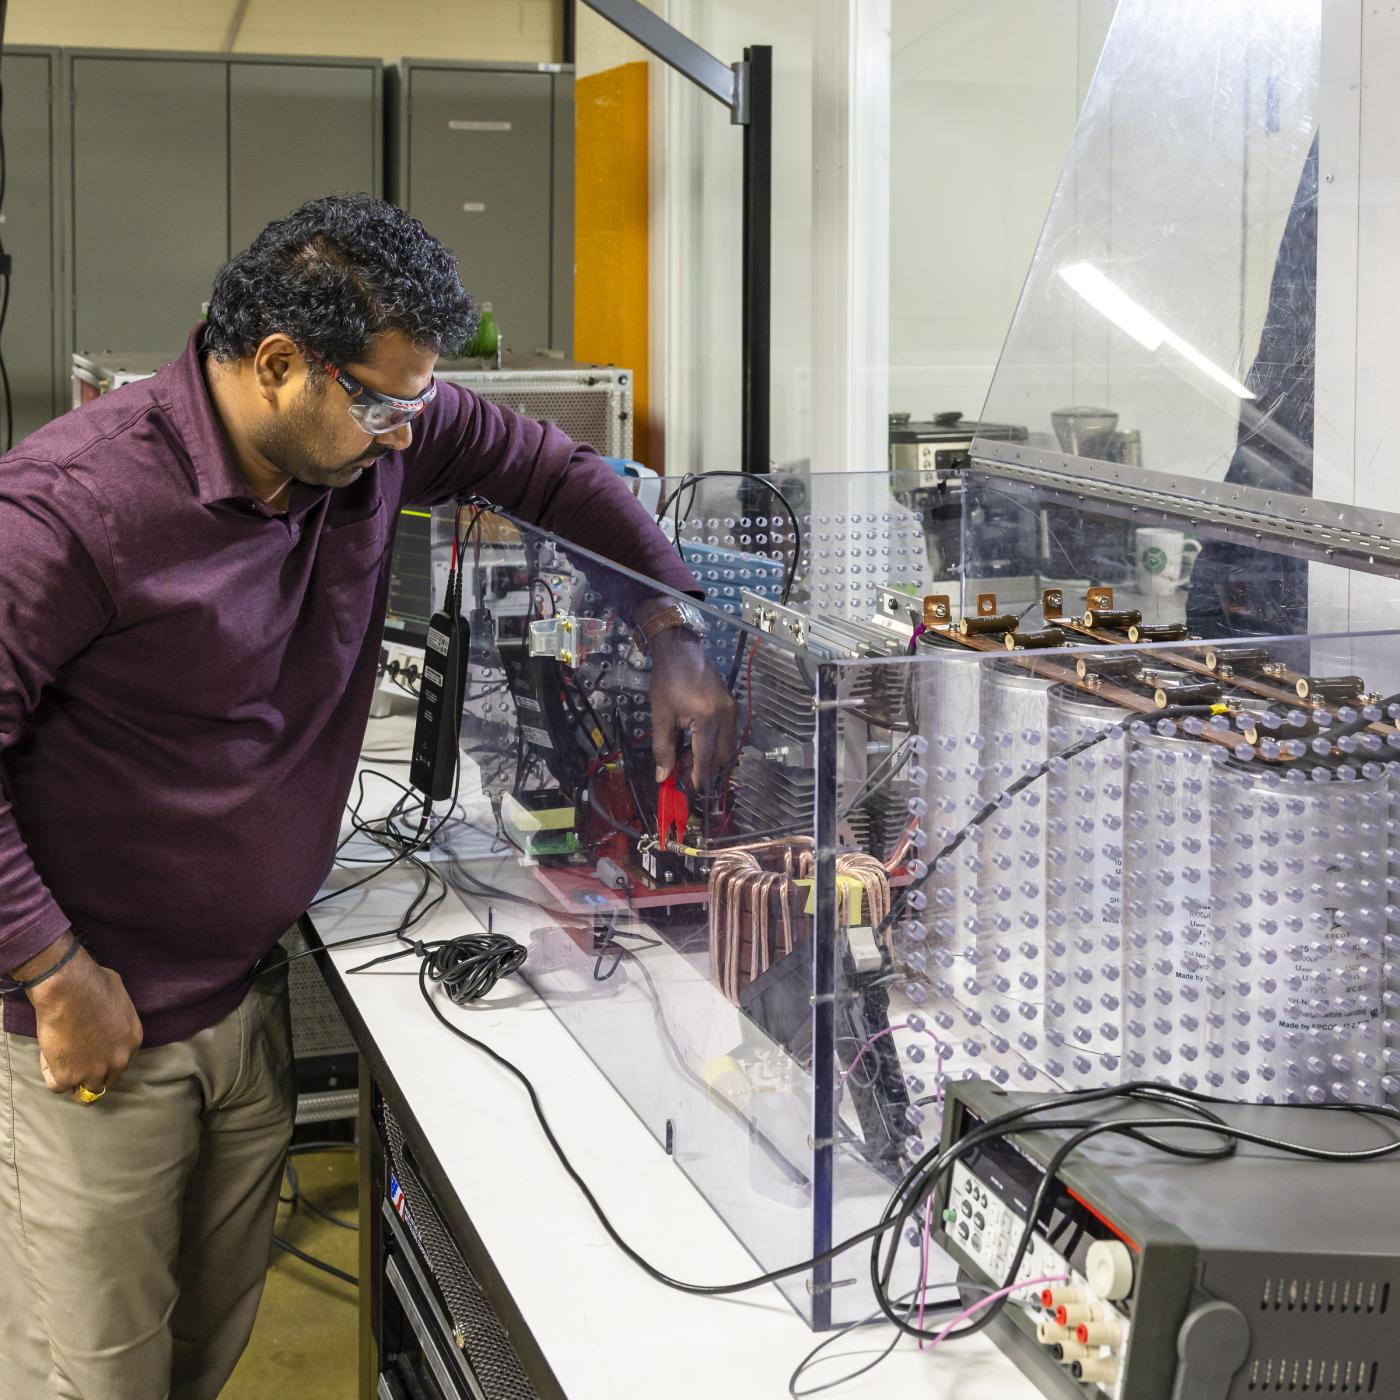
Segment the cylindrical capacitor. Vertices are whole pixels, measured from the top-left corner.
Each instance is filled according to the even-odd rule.
[[[1234,1097],[1292,1102],[1332,1099],[1379,1102],[1385,1053],[1383,951],[1386,923],[1387,825],[1391,796],[1385,775],[1349,778],[1333,770],[1294,765],[1283,772],[1258,763],[1229,761],[1215,771],[1211,791],[1214,861],[1221,874],[1216,911],[1226,984],[1225,1090]]]
[[[929,746],[920,763],[927,773],[917,796],[927,807],[920,824],[928,839],[922,850],[932,854],[945,848],[971,820],[981,806],[980,783],[983,743],[979,722],[982,663],[959,644],[939,634],[925,632],[917,643],[913,699],[919,730]],[[928,947],[952,956],[948,979],[958,987],[972,974],[975,932],[970,923],[975,912],[977,840],[968,838],[954,852],[935,863],[924,887],[929,906],[919,916],[926,929]]]
[[[1209,705],[1218,702],[1223,692],[1219,684],[1212,681],[1199,681],[1192,679],[1184,679],[1175,682],[1159,684],[1154,691],[1154,700],[1159,710],[1172,706],[1186,706]]]
[[[1187,738],[1135,732],[1128,738],[1124,846],[1123,922],[1124,932],[1124,1053],[1126,1078],[1158,1078],[1209,1091],[1213,1086],[1207,1052],[1211,1019],[1219,1016],[1220,985],[1212,960],[1211,752],[1212,746]]]
[[[1014,632],[1006,634],[1004,641],[1007,650],[1024,650],[1062,647],[1065,643],[1065,633],[1060,628],[1048,627],[1037,631],[1023,632]]]
[[[1123,1004],[1123,949],[1122,898],[1126,733],[1120,727],[1131,719],[1127,710],[1063,683],[1048,692],[1048,721],[1052,752],[1062,752],[1088,738],[1106,735],[1062,764],[1052,766],[1047,778],[1047,799],[1045,1064],[1058,1084],[1071,1089],[1102,1087],[1121,1079]],[[1056,1301],[1068,1301],[1057,1287]]]
[[[1385,1083],[1391,1086],[1386,1095],[1387,1102],[1400,1107],[1400,1087],[1395,1087],[1400,1080],[1400,958],[1390,948],[1389,940],[1400,936],[1400,898],[1392,891],[1400,891],[1400,763],[1388,763],[1387,791],[1388,797],[1386,829],[1388,857],[1387,897],[1384,909],[1387,944],[1384,953],[1382,971],[1383,1012],[1381,1026]]]
[[[1358,676],[1319,677],[1305,676],[1298,679],[1295,684],[1296,693],[1302,698],[1335,703],[1359,698],[1364,689],[1364,681]]]
[[[1227,666],[1234,674],[1249,674],[1262,673],[1265,667],[1271,664],[1270,654],[1266,649],[1257,647],[1219,647],[1207,649],[1205,653],[1205,663],[1210,670],[1217,670]]]
[[[1142,615],[1139,610],[1125,609],[1086,611],[1083,617],[1083,626],[1092,629],[1105,629],[1124,630],[1142,622]]]
[[[963,617],[958,625],[959,633],[965,636],[1012,632],[1017,628],[1018,618],[1011,614]]]
[[[1189,634],[1186,625],[1182,624],[1163,624],[1159,625],[1135,624],[1127,628],[1130,641],[1142,643],[1169,642],[1186,640]]]
[[[981,825],[977,942],[980,959],[975,981],[980,991],[975,1003],[994,1029],[1040,1037],[1044,988],[1043,962],[1045,895],[1045,789],[1042,779],[1007,801]],[[1047,757],[1047,693],[1054,682],[1034,675],[1008,658],[984,663],[980,711],[983,740],[981,799],[992,802]]]

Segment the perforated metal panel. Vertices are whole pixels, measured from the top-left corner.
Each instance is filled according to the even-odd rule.
[[[632,451],[633,376],[629,370],[544,361],[549,367],[540,367],[540,361],[533,360],[530,368],[477,369],[439,368],[438,379],[462,385],[482,398],[533,419],[553,423],[572,440],[590,445],[603,455],[630,458]]]
[[[485,1400],[536,1400],[536,1394],[528,1381],[505,1328],[494,1311],[484,1291],[471,1272],[418,1177],[405,1150],[403,1135],[387,1103],[381,1105],[381,1119],[388,1163],[404,1193],[405,1222],[424,1257],[453,1329],[453,1339]]]
[[[285,934],[281,942],[292,960],[289,967],[289,991],[291,1000],[294,1053],[295,1059],[356,1054],[355,1042],[326,985],[316,957],[296,956],[306,951],[307,944],[299,929],[294,927]]]

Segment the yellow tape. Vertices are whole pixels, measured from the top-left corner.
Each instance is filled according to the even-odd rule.
[[[857,927],[861,922],[864,887],[858,876],[837,874],[838,908],[844,905],[845,925]],[[815,916],[815,878],[801,878],[794,880],[794,884],[808,889],[808,896],[803,912]]]

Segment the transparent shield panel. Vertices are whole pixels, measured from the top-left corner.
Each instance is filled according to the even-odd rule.
[[[1201,494],[1203,485],[1228,484],[1305,497],[1313,493],[1314,378],[1318,297],[1318,127],[1322,5],[1264,0],[1191,0],[1169,6],[1122,0],[1087,98],[987,400],[984,420],[1026,428],[1030,448],[1122,480],[1150,479],[1177,494]]]
[[[811,1029],[813,982],[813,673],[777,642],[753,638],[718,608],[707,608],[707,650],[717,670],[733,674],[745,744],[775,748],[782,728],[789,750],[756,769],[747,756],[714,793],[694,789],[687,754],[676,777],[658,785],[651,741],[650,660],[628,622],[636,602],[657,590],[558,539],[494,516],[484,518],[463,575],[464,606],[473,627],[463,730],[464,779],[461,820],[447,827],[446,877],[468,905],[493,904],[494,927],[517,937],[529,950],[522,974],[629,1105],[765,1270],[811,1257],[818,1206],[812,1135],[814,1070]],[[767,555],[726,555],[740,585],[764,587],[776,576]],[[784,1285],[795,1307],[812,1317],[806,1274]]]
[[[441,855],[444,875],[463,901],[528,946],[527,980],[765,1271],[796,1264],[878,1222],[900,1181],[938,1146],[945,1085],[964,1076],[1046,1093],[1151,1078],[1247,1100],[1393,1102],[1400,1093],[1396,799],[1400,754],[1400,646],[1394,633],[1349,632],[1343,607],[1321,629],[1298,578],[1304,552],[1174,514],[976,471],[672,482],[665,526],[706,590],[704,653],[733,700],[738,755],[710,790],[657,784],[651,746],[652,664],[627,621],[654,586],[543,531],[485,515],[466,550],[462,607],[472,623],[461,784]],[[997,1273],[996,1243],[983,1238],[968,1220],[913,1222],[891,1247],[895,1296],[950,1278],[970,1258]],[[791,1304],[817,1328],[857,1321],[875,1309],[864,1245],[783,1283]],[[439,522],[438,597],[450,556],[451,525]],[[1331,561],[1358,591],[1373,576]]]

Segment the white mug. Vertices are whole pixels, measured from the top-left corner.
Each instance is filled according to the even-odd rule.
[[[1138,588],[1143,594],[1160,596],[1173,593],[1188,580],[1201,545],[1194,537],[1186,537],[1182,531],[1156,527],[1135,530],[1135,552]]]

